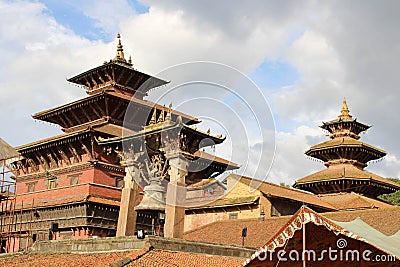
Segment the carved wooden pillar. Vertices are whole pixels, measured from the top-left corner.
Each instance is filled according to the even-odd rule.
[[[165,219],[164,236],[171,238],[182,238],[184,230],[185,206],[186,195],[185,178],[187,174],[187,161],[184,156],[179,153],[175,153],[173,154],[167,155],[169,162],[170,168],[169,172],[170,180],[168,184],[166,200]]]
[[[136,182],[134,178],[137,175],[139,175],[139,169],[134,166],[132,160],[127,160],[120,163],[125,166],[125,170],[126,174],[124,178],[124,186],[122,191],[119,214],[117,228],[116,236],[127,236],[134,235],[136,224],[137,213],[134,208],[138,204],[139,192],[138,184]]]

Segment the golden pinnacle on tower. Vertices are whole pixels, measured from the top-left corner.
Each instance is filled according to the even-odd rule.
[[[154,108],[154,109],[150,122],[149,120],[149,125],[154,124],[157,122],[156,112],[156,108]]]
[[[338,119],[344,120],[346,119],[350,119],[353,117],[349,114],[349,110],[346,102],[346,98],[344,98],[342,106],[341,113],[338,117]]]
[[[128,62],[124,56],[123,47],[121,41],[121,37],[120,33],[117,34],[118,42],[116,55],[112,61],[115,62],[122,63],[127,65],[132,66],[132,60],[130,55]]]
[[[126,62],[126,60],[124,56],[123,47],[121,43],[121,38],[120,33],[117,34],[118,42],[116,55],[113,61],[119,61]]]
[[[164,117],[165,113],[164,115],[165,106],[164,104],[164,109],[162,109],[159,117],[158,118],[157,123],[163,123],[165,120],[165,115]]]

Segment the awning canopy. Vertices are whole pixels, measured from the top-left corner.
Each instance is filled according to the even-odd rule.
[[[267,263],[260,265],[260,258],[267,252],[276,252],[280,250],[284,250],[288,248],[288,243],[293,239],[297,239],[295,243],[297,249],[318,250],[315,240],[311,240],[313,236],[315,239],[317,226],[321,234],[317,237],[320,243],[327,245],[333,241],[332,236],[341,236],[347,237],[354,242],[362,242],[364,247],[372,247],[383,254],[387,254],[394,258],[396,263],[400,263],[400,231],[391,236],[386,236],[358,218],[350,222],[338,222],[327,218],[319,214],[304,205],[291,218],[266,244],[248,258],[242,266],[271,266]],[[275,262],[272,266],[280,266],[279,260]],[[303,245],[307,243],[309,247],[301,247],[302,240]],[[280,262],[285,266],[289,262]],[[302,235],[299,230],[304,229]],[[329,232],[335,234],[329,236]],[[311,224],[309,227],[307,224]]]

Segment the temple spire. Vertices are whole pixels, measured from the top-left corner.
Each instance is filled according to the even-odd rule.
[[[338,119],[349,119],[353,117],[349,114],[349,110],[346,102],[346,98],[344,98],[342,106],[341,113],[338,117]]]
[[[131,58],[129,58],[129,62],[128,63],[124,56],[123,47],[121,41],[121,37],[120,33],[118,33],[117,38],[118,38],[118,42],[116,55],[112,61],[121,63],[125,63],[131,65]]]

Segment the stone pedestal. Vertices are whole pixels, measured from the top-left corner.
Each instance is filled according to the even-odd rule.
[[[167,190],[166,198],[165,219],[164,236],[171,238],[183,238],[184,227],[185,211],[186,190],[185,183],[185,178],[187,174],[187,161],[182,155],[179,154],[175,155],[167,155],[169,161],[170,167],[169,173],[170,179]]]
[[[135,167],[125,165],[126,174],[124,180],[124,187],[122,190],[119,215],[118,220],[116,236],[127,236],[134,235],[136,229],[136,223],[137,213],[134,208],[138,204],[139,192],[138,184],[136,182],[133,178],[133,175],[135,175]]]

